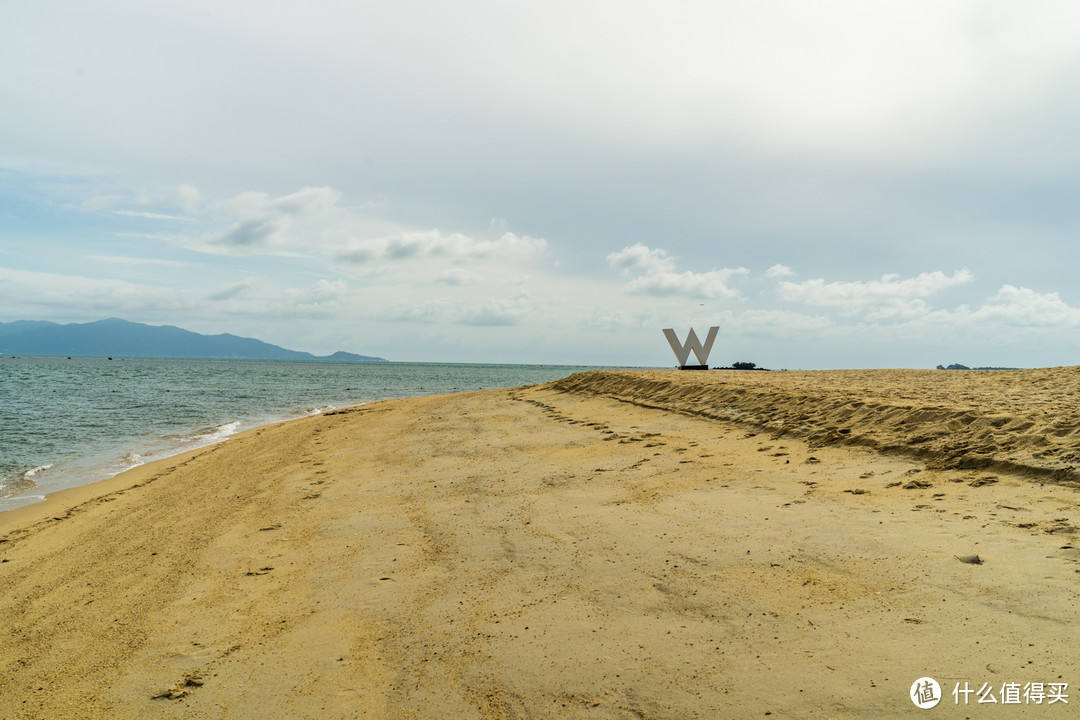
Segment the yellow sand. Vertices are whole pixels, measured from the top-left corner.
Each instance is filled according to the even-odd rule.
[[[262,428],[0,517],[0,718],[605,718],[901,717],[919,713],[907,696],[915,678],[933,675],[946,693],[936,717],[1067,717],[1079,702],[1080,549],[1074,548],[1079,499],[1071,466],[1078,453],[1080,368],[1018,372],[884,371],[817,373],[594,372],[531,388],[393,401]],[[959,706],[950,694],[955,683],[1069,683],[1070,705]],[[957,559],[978,554],[982,565]]]

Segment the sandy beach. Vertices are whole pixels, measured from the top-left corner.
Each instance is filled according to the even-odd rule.
[[[942,686],[934,717],[1068,717],[1080,702],[1080,542],[1080,367],[1018,371],[926,371],[744,372],[594,371],[533,387],[381,402],[260,428],[0,516],[0,718],[564,718],[615,719],[911,717],[923,712],[909,698],[912,682],[929,675]],[[955,687],[992,690],[992,708],[975,693],[953,695]]]

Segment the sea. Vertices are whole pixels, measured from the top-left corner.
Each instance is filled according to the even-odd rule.
[[[48,493],[105,479],[144,463],[222,441],[239,432],[262,425],[386,399],[510,387],[546,382],[589,368],[582,366],[409,363],[339,363],[284,361],[34,357],[0,357],[0,512],[41,501]]]

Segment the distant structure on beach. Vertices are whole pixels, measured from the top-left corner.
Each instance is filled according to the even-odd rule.
[[[717,325],[709,329],[704,345],[700,342],[693,328],[690,329],[685,343],[680,342],[673,329],[662,329],[680,365],[680,369],[687,370],[708,370],[707,360],[719,329]],[[700,364],[692,365],[686,364],[692,349]]]
[[[741,370],[764,371],[769,371],[768,368],[759,367],[753,362],[740,361],[732,363],[732,365],[725,367],[720,367],[712,368],[715,370]]]

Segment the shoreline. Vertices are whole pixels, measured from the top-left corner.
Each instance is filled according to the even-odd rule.
[[[374,365],[270,361],[134,359],[121,363],[107,363],[93,357],[66,363],[55,357],[11,358],[13,384],[0,389],[0,398],[10,411],[0,431],[13,441],[0,452],[0,508],[11,508],[36,502],[44,494],[108,477],[145,462],[207,444],[222,435],[342,407],[389,398],[458,391],[472,387],[505,387],[553,379],[574,368],[526,365],[381,363]]]
[[[49,509],[33,505],[15,528],[0,513],[0,623],[0,696],[15,718],[207,717],[536,718],[899,717],[911,714],[910,685],[924,675],[942,682],[941,716],[962,717],[972,711],[953,705],[953,683],[1066,683],[1075,703],[1080,670],[1071,650],[1080,639],[1080,498],[1072,488],[981,468],[932,468],[921,459],[707,416],[739,389],[748,415],[801,396],[806,419],[840,430],[861,407],[901,408],[917,377],[898,388],[893,375],[819,377],[788,375],[784,382],[704,389],[674,371],[592,372],[543,385],[385,401],[253,429],[220,443],[58,495]],[[978,418],[1026,417],[1035,403],[1057,408],[1075,388],[1052,373],[1021,392],[936,386],[947,394]],[[1034,429],[986,422],[982,445],[1017,452]],[[1013,715],[1037,718],[1054,712],[1020,704]],[[1071,429],[1042,450],[1069,447]],[[880,435],[895,425],[870,423]]]
[[[315,410],[300,415],[229,421],[211,428],[201,428],[208,431],[184,436],[170,435],[144,438],[110,448],[104,448],[48,463],[36,469],[35,477],[44,476],[33,482],[35,486],[43,480],[51,488],[41,492],[12,495],[0,498],[0,517],[7,513],[40,504],[56,494],[107,481],[141,467],[225,442],[239,434],[258,428],[320,414],[327,410]],[[17,479],[11,485],[16,485],[21,481]],[[46,474],[55,468],[54,474]],[[8,506],[16,501],[20,504]]]
[[[124,470],[112,476],[47,493],[41,501],[0,511],[0,535],[13,532],[52,519],[70,516],[81,507],[100,502],[113,495],[140,487],[147,479],[155,476],[161,469],[197,456],[216,444],[183,451]]]

